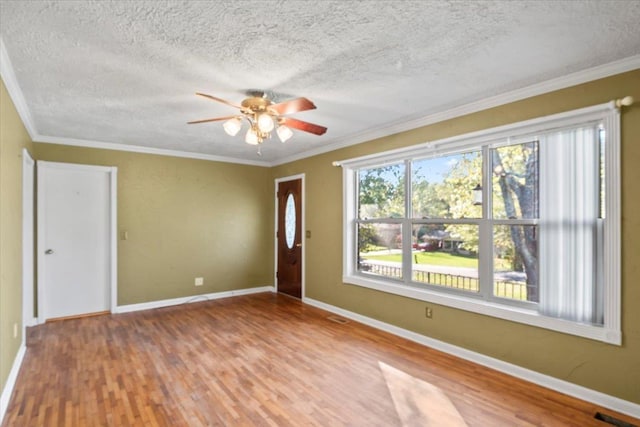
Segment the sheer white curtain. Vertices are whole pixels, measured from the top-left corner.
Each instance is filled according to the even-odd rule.
[[[540,298],[539,309],[542,314],[578,322],[602,324],[602,313],[598,306],[598,260],[597,246],[599,222],[600,173],[599,160],[599,133],[596,125],[574,129],[564,130],[546,135],[540,142],[540,221],[539,228],[540,282]]]

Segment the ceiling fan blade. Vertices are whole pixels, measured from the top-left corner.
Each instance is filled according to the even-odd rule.
[[[215,118],[205,119],[187,122],[187,124],[193,124],[209,122],[226,120],[234,118],[240,116],[234,115],[236,116],[228,116]]]
[[[200,96],[219,102],[223,103],[238,109],[241,109],[242,107],[220,98],[210,95],[202,93],[196,93],[196,95]]]
[[[318,135],[322,135],[327,131],[326,127],[321,126],[307,122],[287,117],[280,118],[280,123],[292,128],[300,130]]]
[[[270,105],[269,109],[273,110],[280,115],[284,115],[293,113],[301,111],[311,110],[316,108],[315,104],[307,98],[302,97],[287,101],[276,104]]]

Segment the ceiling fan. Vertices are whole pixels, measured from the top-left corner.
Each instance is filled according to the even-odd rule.
[[[257,145],[271,137],[271,132],[275,129],[280,140],[284,142],[293,136],[292,128],[317,135],[321,135],[328,131],[326,127],[288,117],[288,114],[314,109],[317,107],[309,99],[302,97],[279,103],[274,103],[262,92],[254,92],[239,105],[214,96],[202,93],[196,93],[196,95],[229,105],[240,110],[239,114],[228,116],[191,121],[187,124],[193,124],[225,120],[223,127],[227,134],[234,136],[242,129],[242,119],[246,119],[249,123],[249,128],[245,137],[245,142],[252,145]]]

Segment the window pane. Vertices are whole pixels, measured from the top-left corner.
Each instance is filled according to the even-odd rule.
[[[285,238],[286,244],[289,249],[292,249],[295,241],[296,223],[296,214],[295,203],[293,193],[290,193],[287,198],[285,210]]]
[[[360,219],[383,218],[401,218],[405,216],[404,199],[405,166],[403,162],[399,164],[369,169],[361,169],[358,173],[359,186],[358,211],[358,216]]]
[[[498,297],[523,301],[538,302],[538,273],[539,269],[538,256],[538,233],[537,226],[501,225],[494,227],[493,237],[494,241],[494,272],[493,276],[494,284],[493,294]]]
[[[413,241],[412,266],[412,280],[419,283],[423,283],[474,292],[478,292],[478,226],[463,224],[414,224],[412,229]]]
[[[474,189],[482,183],[482,158],[480,150],[467,153],[457,154],[413,161],[412,166],[412,217],[417,218],[480,218],[482,214],[481,205],[474,198]]]
[[[402,228],[401,224],[384,224],[378,223],[374,224],[369,223],[365,224],[358,224],[358,270],[362,272],[383,276],[402,279]]]
[[[539,169],[538,162],[538,141],[528,142],[529,143],[518,144],[491,149],[491,163],[493,174],[492,182],[493,204],[493,218],[500,219],[519,219],[523,218],[530,219],[538,218]]]

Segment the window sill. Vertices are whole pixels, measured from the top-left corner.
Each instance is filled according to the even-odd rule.
[[[433,303],[506,320],[543,328],[559,332],[591,339],[615,345],[621,345],[622,337],[621,331],[587,324],[583,324],[541,315],[535,311],[521,308],[502,305],[460,295],[453,295],[415,287],[399,283],[395,283],[359,275],[346,275],[342,277],[344,283],[368,288],[414,299]]]

